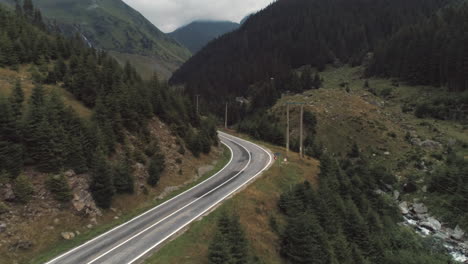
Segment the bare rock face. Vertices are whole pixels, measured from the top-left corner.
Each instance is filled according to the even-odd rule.
[[[101,216],[102,214],[99,208],[97,207],[91,194],[89,191],[89,182],[86,176],[82,175],[77,175],[72,171],[67,171],[65,174],[68,180],[73,195],[72,204],[75,210],[80,214],[88,217],[92,217]]]

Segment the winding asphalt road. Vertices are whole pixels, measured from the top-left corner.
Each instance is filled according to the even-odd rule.
[[[219,131],[220,141],[231,150],[231,159],[227,165],[215,175],[194,187],[137,217],[57,257],[45,264],[121,264],[140,263],[163,243],[194,221],[207,213],[217,205],[241,189],[253,180],[272,164],[272,156],[271,152],[255,144]]]

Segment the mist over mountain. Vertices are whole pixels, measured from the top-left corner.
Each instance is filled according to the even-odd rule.
[[[88,43],[94,47],[112,52],[114,56],[122,62],[129,60],[138,68],[140,60],[139,56],[145,56],[150,62],[144,67],[152,67],[166,77],[190,56],[190,52],[176,41],[161,31],[138,12],[120,0],[37,0],[33,3],[42,11],[43,15],[50,23],[54,23],[65,35],[72,35],[79,33]],[[0,2],[14,5],[14,0],[0,0]]]
[[[237,23],[226,21],[195,21],[191,23],[178,29],[168,34],[175,39],[184,46],[188,48],[192,53],[196,53],[208,43],[212,40],[224,34],[232,31],[238,28],[240,25]]]

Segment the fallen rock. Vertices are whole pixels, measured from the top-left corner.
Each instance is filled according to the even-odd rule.
[[[400,196],[400,192],[398,190],[394,190],[393,195],[394,200],[398,200]]]
[[[20,250],[27,250],[31,248],[32,248],[33,244],[31,241],[27,241],[28,240],[24,241],[20,241],[13,243],[10,247],[10,251],[15,251],[19,249]]]
[[[452,238],[458,240],[462,240],[465,234],[465,232],[457,225],[455,229],[451,235]]]
[[[421,140],[418,138],[412,138],[410,141],[412,145],[421,146]]]
[[[422,142],[421,141],[420,146],[427,149],[434,150],[442,149],[443,147],[441,143],[431,140],[426,140]]]
[[[401,213],[405,215],[409,213],[408,203],[405,201],[401,203],[400,202],[399,206]]]
[[[428,209],[424,204],[420,203],[416,203],[414,204],[413,205],[413,211],[417,214],[426,214],[428,211]]]
[[[87,227],[88,229],[92,229],[93,227],[93,225],[92,224],[88,224]]]
[[[2,198],[2,199],[6,201],[14,201],[16,197],[14,193],[13,188],[11,184],[6,184],[1,188],[0,193],[3,193]]]
[[[71,240],[75,237],[75,233],[73,232],[62,232],[61,235],[63,239],[67,240]]]
[[[440,230],[442,226],[440,222],[436,219],[432,217],[428,217],[427,220],[421,223],[421,226],[425,227],[431,230],[432,231],[438,231]]]
[[[7,227],[8,226],[4,223],[0,223],[0,233],[2,233],[6,231]]]

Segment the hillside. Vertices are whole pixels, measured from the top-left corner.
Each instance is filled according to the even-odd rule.
[[[185,95],[171,90],[155,76],[149,81],[144,81],[130,64],[121,67],[117,61],[104,52],[91,48],[79,38],[70,38],[46,31],[39,11],[32,6],[17,9],[16,14],[0,7],[0,242],[0,263],[28,262],[34,257],[47,256],[80,243],[153,206],[160,200],[198,179],[226,162],[228,158],[218,144],[214,122],[211,118],[194,115],[193,104]]]
[[[254,15],[238,30],[220,37],[194,56],[175,72],[170,81],[173,84],[186,84],[189,89],[203,94],[206,100],[215,99],[222,95],[224,97],[246,95],[250,84],[264,80],[268,80],[272,77],[278,78],[288,74],[290,70],[306,65],[311,65],[322,70],[327,63],[347,63],[360,64],[367,53],[373,50],[380,41],[389,37],[405,25],[414,23],[430,15],[451,0],[399,0],[395,1],[379,0],[375,1],[355,0],[312,1],[304,0],[293,0],[291,1],[278,1]]]
[[[172,32],[167,34],[175,39],[185,47],[186,47],[194,54],[200,50],[207,44],[214,39],[224,34],[232,31],[238,28],[239,24],[227,21],[194,21],[194,22],[179,28]]]
[[[147,57],[152,63],[161,65],[153,69],[167,78],[180,65],[190,56],[190,52],[179,44],[173,39],[162,32],[139,13],[120,0],[88,0],[82,1],[64,0],[38,0],[33,2],[43,13],[50,23],[55,24],[65,34],[71,36],[78,32],[91,45],[97,48],[115,52],[116,57],[124,62],[125,57],[136,55],[141,55]],[[1,2],[13,4],[13,0],[1,0]],[[138,60],[134,60],[134,64],[138,66]]]

